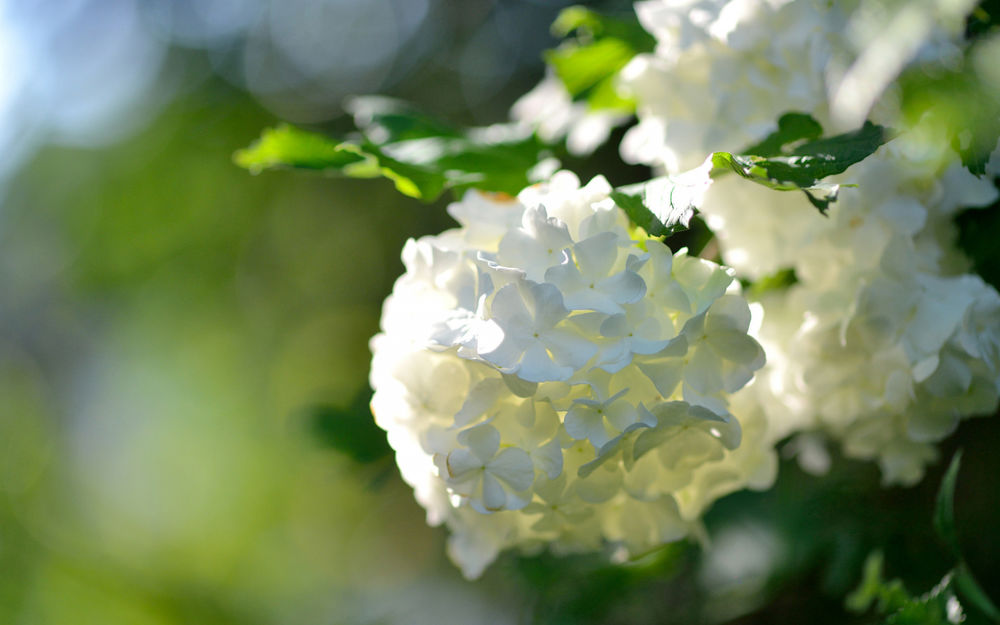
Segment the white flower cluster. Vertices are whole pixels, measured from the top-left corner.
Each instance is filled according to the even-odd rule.
[[[372,407],[378,424],[386,430],[404,479],[412,485],[432,524],[446,523],[451,531],[449,554],[468,577],[476,577],[505,548],[535,549],[545,545],[562,552],[599,549],[609,542],[631,555],[690,534],[704,509],[719,496],[743,487],[769,487],[775,471],[773,441],[760,412],[752,407],[738,419],[729,411],[728,396],[746,385],[764,362],[764,351],[748,333],[752,318],[747,302],[734,292],[732,271],[657,243],[632,240],[624,213],[609,200],[610,185],[600,176],[581,188],[575,175],[560,171],[549,182],[526,189],[516,199],[471,193],[448,209],[462,227],[407,243],[403,253],[406,269],[383,308],[382,332],[372,340]]]
[[[787,111],[808,111],[829,130],[849,130],[860,125],[874,108],[892,109],[892,97],[883,101],[883,93],[904,66],[914,59],[958,54],[955,40],[972,1],[894,0],[645,0],[634,5],[641,24],[659,40],[655,53],[639,55],[621,72],[623,84],[637,98],[640,122],[628,132],[620,149],[625,160],[661,165],[672,173],[694,168],[712,151],[736,151],[756,143],[774,128],[774,120]]]
[[[997,198],[993,182],[975,178],[956,162],[942,166],[936,153],[929,155],[917,138],[899,137],[839,179],[859,187],[844,188],[828,219],[819,218],[799,194],[779,194],[734,178],[715,181],[702,206],[706,221],[718,238],[723,261],[751,280],[791,268],[798,280],[790,289],[766,295],[760,338],[770,362],[751,393],[774,431],[823,430],[842,442],[847,455],[879,460],[886,483],[913,483],[922,477],[924,465],[935,457],[934,444],[952,431],[960,418],[996,411],[1000,386],[1000,295],[976,276],[967,273],[967,263],[955,245],[952,217],[961,208],[988,204]],[[901,40],[860,37],[878,24],[891,28],[891,10],[862,28],[858,19],[872,3],[799,0],[651,0],[637,4],[637,14],[660,42],[656,54],[637,58],[625,72],[638,98],[640,122],[622,144],[625,155],[672,170],[697,165],[710,151],[744,148],[773,130],[776,117],[788,110],[806,111],[827,125],[836,118],[836,90],[864,60],[870,43],[891,51]],[[964,3],[913,3],[901,13],[917,11],[925,27],[915,29],[895,70],[915,55],[947,55]],[[880,94],[895,74],[876,84]]]

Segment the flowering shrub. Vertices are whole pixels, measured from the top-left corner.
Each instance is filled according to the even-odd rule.
[[[1000,294],[975,273],[957,241],[956,214],[996,202],[1000,100],[955,121],[935,110],[914,115],[899,74],[926,63],[939,75],[973,69],[989,79],[982,49],[972,55],[961,36],[971,1],[906,3],[902,0],[646,0],[636,4],[637,24],[604,17],[577,6],[562,12],[553,31],[570,39],[548,54],[548,74],[511,110],[516,123],[462,131],[439,123],[383,98],[355,100],[356,136],[337,142],[284,127],[238,156],[250,168],[284,165],[326,169],[358,177],[386,176],[405,194],[431,201],[448,188],[465,194],[447,208],[460,227],[405,244],[405,270],[383,308],[382,332],[372,340],[372,410],[430,523],[448,525],[450,555],[468,577],[478,577],[501,550],[576,552],[612,547],[624,558],[698,532],[701,515],[714,500],[737,489],[770,487],[776,471],[776,444],[792,436],[788,451],[803,450],[825,436],[840,443],[846,455],[879,462],[884,483],[914,484],[937,454],[936,446],[963,418],[995,412],[1000,401]],[[551,148],[583,156],[632,119],[619,150],[626,161],[653,166],[655,179],[615,189],[600,175],[582,187],[574,174],[554,170]],[[698,210],[714,241],[701,259],[659,240],[687,227]],[[751,285],[752,308],[740,293],[740,280]]]
[[[727,397],[747,384],[764,362],[764,351],[750,335],[751,315],[746,301],[735,292],[732,271],[651,240],[632,240],[624,214],[607,198],[611,187],[600,176],[581,188],[574,175],[560,171],[550,182],[525,189],[516,200],[471,192],[448,209],[462,227],[408,243],[403,254],[406,267],[384,309],[381,334],[372,339],[373,412],[379,425],[386,429],[404,477],[414,487],[431,523],[445,522],[451,530],[450,556],[473,578],[506,546],[530,549],[546,543],[561,551],[593,550],[609,539],[633,554],[690,534],[704,508],[718,496],[743,486],[768,487],[776,466],[766,426],[757,413],[731,414]]]

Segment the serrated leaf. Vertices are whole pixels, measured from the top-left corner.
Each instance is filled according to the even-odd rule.
[[[943,478],[938,492],[933,520],[934,527],[936,531],[956,558],[961,560],[961,552],[958,541],[954,518],[954,494],[962,453],[960,449],[954,456]]]
[[[724,152],[717,152],[712,155],[712,163],[718,171],[731,171],[748,180],[778,191],[802,191],[812,205],[824,214],[832,202],[836,201],[841,185],[822,182],[810,173],[813,166],[813,159],[806,157],[777,157],[767,158],[752,156],[735,155]]]
[[[641,226],[652,236],[666,236],[685,229],[703,201],[705,193],[715,177],[731,171],[748,180],[778,191],[802,191],[813,205],[823,214],[836,199],[841,185],[821,181],[824,177],[842,172],[855,163],[867,157],[890,138],[889,130],[867,122],[860,130],[824,139],[813,139],[777,156],[743,155],[716,151],[698,168],[677,175],[654,179],[648,182],[617,189],[610,196],[637,226]],[[790,144],[816,135],[822,129],[812,118],[792,112],[781,117],[778,130],[754,148],[768,153],[782,149]]]
[[[321,170],[328,169],[340,169],[363,161],[364,157],[345,149],[341,144],[318,134],[309,132],[287,125],[282,125],[262,131],[260,138],[248,147],[235,153],[234,162],[256,174],[268,168],[289,167]]]
[[[861,161],[871,155],[881,146],[893,138],[893,132],[888,128],[866,121],[862,128],[851,132],[807,142],[792,150],[789,156],[794,157],[808,158],[809,173],[818,179],[845,172],[848,167]]]
[[[891,131],[867,121],[859,130],[828,138],[809,141],[779,156],[737,155],[726,152],[717,152],[712,155],[712,162],[716,169],[723,171],[732,171],[744,178],[779,191],[802,190],[812,205],[825,214],[830,203],[835,202],[841,185],[823,182],[823,178],[844,172],[852,165],[871,155],[877,148],[891,139]],[[782,141],[783,137],[761,145],[765,151],[769,151]],[[802,120],[796,120],[796,135],[810,126]]]
[[[461,130],[427,116],[408,104],[387,98],[354,98],[349,104],[359,131],[358,135],[338,141],[288,126],[264,131],[260,140],[234,156],[236,163],[255,172],[280,167],[304,167],[356,178],[384,177],[390,179],[401,193],[425,201],[433,201],[449,188],[458,191],[469,188],[515,194],[533,182],[530,172],[549,156],[540,140],[520,127],[507,125]]]

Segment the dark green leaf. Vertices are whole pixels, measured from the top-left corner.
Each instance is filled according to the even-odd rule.
[[[402,194],[432,202],[448,189],[459,191],[469,188],[514,194],[532,183],[531,172],[548,155],[538,137],[512,125],[497,125],[486,128],[460,130],[438,121],[401,102],[386,98],[355,98],[350,104],[359,133],[340,142],[287,126],[265,131],[258,142],[235,155],[236,163],[255,171],[280,167],[306,167],[356,178],[383,177],[391,179]]]
[[[966,600],[966,604],[974,608],[996,623],[1000,623],[1000,611],[985,592],[979,585],[965,563],[960,563],[955,572],[954,584],[960,595]]]
[[[968,40],[973,40],[996,29],[1000,24],[1000,0],[981,0],[969,15],[966,22],[965,37]]]
[[[852,132],[807,142],[792,150],[789,156],[806,158],[809,174],[818,179],[844,172],[850,166],[868,157],[893,137],[892,131],[882,126],[866,121],[862,128]]]
[[[830,203],[836,200],[840,185],[822,182],[823,178],[844,172],[847,168],[869,156],[880,146],[891,139],[891,133],[884,127],[867,122],[862,128],[856,131],[828,138],[809,141],[779,156],[737,155],[726,152],[717,152],[712,155],[712,161],[716,170],[734,172],[746,179],[779,191],[800,190],[806,194],[807,199],[824,214]],[[784,137],[803,133],[811,134],[814,128],[802,118],[795,118],[785,124],[796,131],[755,146],[768,152],[784,141]]]
[[[786,147],[798,141],[818,139],[822,134],[822,126],[813,118],[806,113],[789,112],[781,116],[778,121],[778,129],[759,143],[741,151],[741,153],[765,157],[783,155],[786,151]]]
[[[352,404],[346,407],[319,406],[306,410],[305,414],[310,432],[322,443],[361,463],[373,462],[393,453],[387,442],[385,433],[375,423],[369,406],[372,394],[369,389],[356,397]]]
[[[716,171],[713,175],[726,171],[732,171],[746,179],[778,191],[803,191],[810,203],[824,215],[830,203],[836,201],[841,185],[822,182],[811,173],[814,165],[812,157],[778,157],[766,158],[751,156],[734,155],[726,152],[717,152],[712,155],[712,161]]]
[[[959,450],[954,456],[943,478],[938,494],[933,520],[935,529],[956,558],[961,560],[961,552],[958,541],[954,518],[954,493],[962,454]]]
[[[1000,200],[986,208],[966,210],[956,218],[955,222],[959,232],[959,247],[971,260],[976,271],[983,279],[994,287],[1000,289],[1000,248],[997,244],[997,232],[1000,232]]]

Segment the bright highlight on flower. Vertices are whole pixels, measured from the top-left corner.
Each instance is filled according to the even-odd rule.
[[[600,176],[581,188],[574,175],[560,171],[550,182],[526,189],[515,201],[471,192],[448,209],[462,227],[407,243],[403,256],[406,269],[384,307],[381,333],[372,340],[373,413],[388,434],[404,478],[411,484],[431,523],[447,523],[452,533],[449,553],[467,576],[476,577],[505,548],[533,549],[546,544],[561,552],[593,550],[612,542],[632,554],[691,533],[704,509],[716,498],[741,487],[767,487],[773,478],[774,462],[768,430],[757,411],[733,415],[728,396],[746,385],[764,362],[764,351],[750,335],[751,313],[745,300],[734,292],[732,271],[680,251],[673,255],[660,241],[631,239],[626,218],[608,197],[610,185]]]

